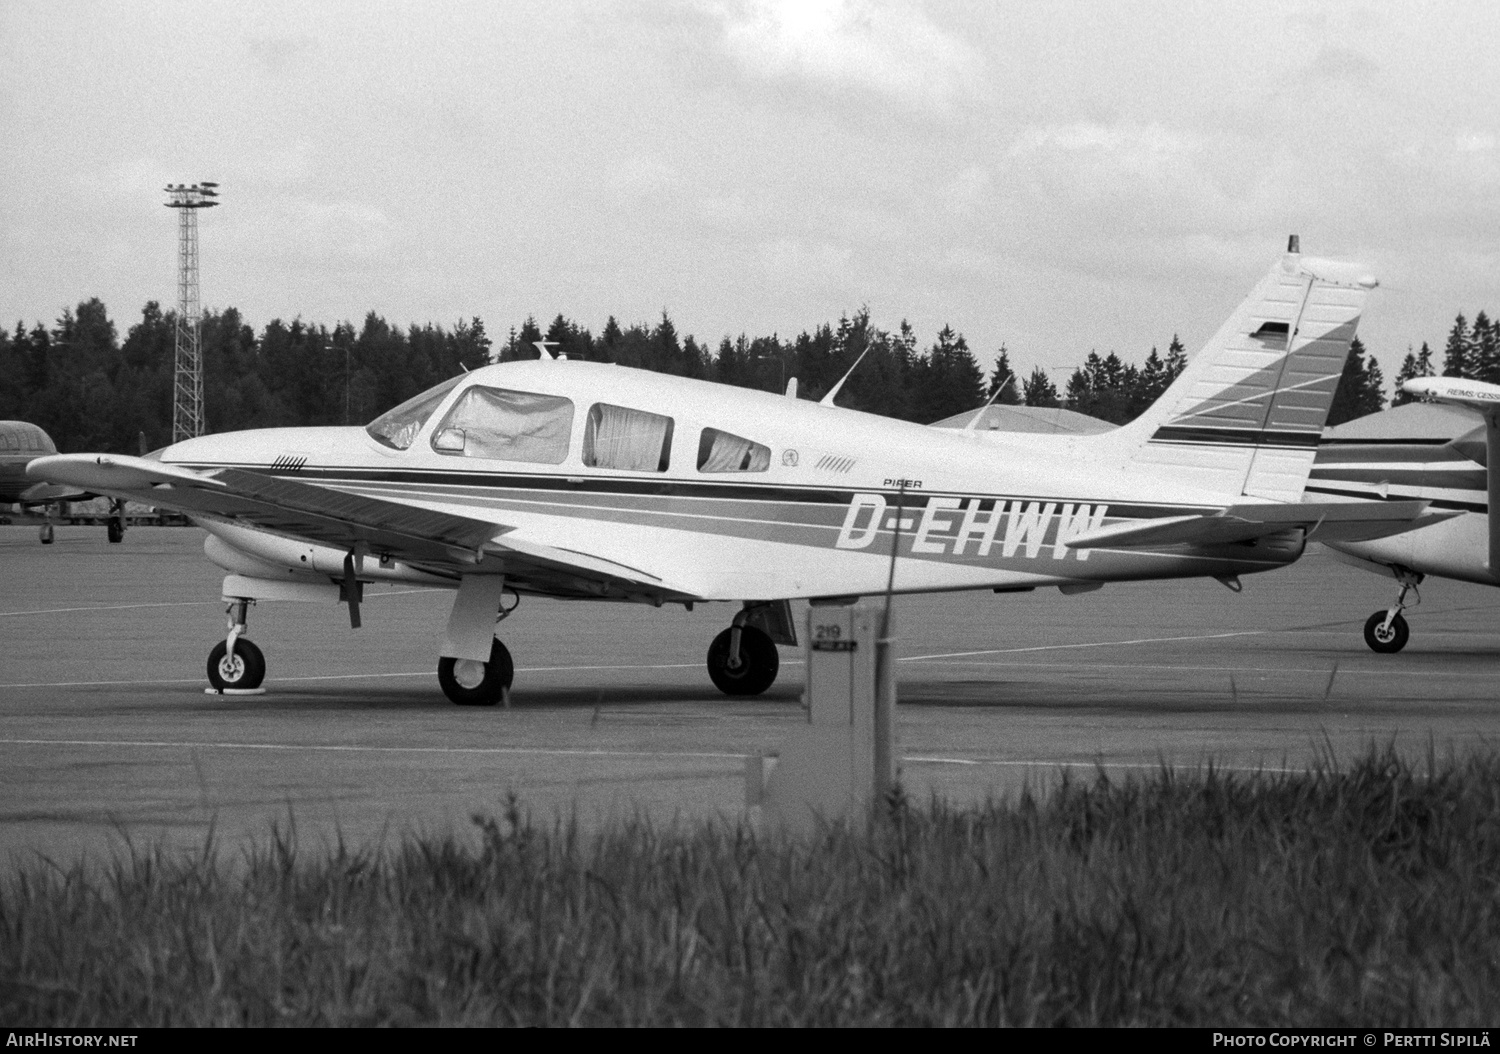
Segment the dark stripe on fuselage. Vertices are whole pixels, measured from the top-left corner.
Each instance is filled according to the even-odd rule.
[[[1395,501],[1426,500],[1430,502],[1430,507],[1437,510],[1452,510],[1487,513],[1487,502],[1468,502],[1454,499],[1438,498],[1425,498],[1420,495],[1409,493],[1400,494],[1392,493],[1384,497],[1366,490],[1358,490],[1326,485],[1316,485],[1309,483],[1305,490],[1310,493],[1352,497],[1367,501]]]
[[[1240,447],[1273,447],[1303,449],[1317,447],[1321,435],[1315,432],[1277,431],[1213,427],[1162,426],[1152,436],[1150,442],[1165,442],[1196,445],[1226,445]]]
[[[302,482],[352,486],[396,485],[482,488],[486,490],[532,490],[584,495],[692,498],[847,506],[854,494],[882,494],[889,508],[923,509],[932,497],[1066,504],[1108,504],[1110,519],[1149,519],[1217,509],[1223,506],[1190,504],[1118,504],[1096,497],[1075,497],[986,494],[971,491],[907,490],[851,486],[837,489],[797,485],[734,484],[673,479],[645,480],[637,478],[571,477],[553,474],[495,473],[424,470],[310,467],[292,473],[254,464],[185,464],[181,467],[210,472],[222,468],[238,468]]]
[[[1356,446],[1343,443],[1325,443],[1319,447],[1315,465],[1327,463],[1373,463],[1410,462],[1413,466],[1447,462],[1472,462],[1471,457],[1444,442],[1434,445],[1425,445],[1404,441],[1399,443],[1360,444]]]
[[[1487,485],[1486,474],[1483,469],[1465,471],[1442,468],[1430,469],[1415,466],[1408,468],[1356,468],[1339,466],[1315,467],[1310,474],[1310,479],[1333,482],[1362,483],[1377,485],[1385,483],[1390,485],[1485,492]]]

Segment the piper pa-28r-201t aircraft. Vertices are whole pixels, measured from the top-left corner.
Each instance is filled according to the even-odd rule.
[[[1396,579],[1400,588],[1394,605],[1371,614],[1364,627],[1366,644],[1376,652],[1395,653],[1405,646],[1411,633],[1402,612],[1426,575],[1500,586],[1500,533],[1489,514],[1500,494],[1500,386],[1454,377],[1422,377],[1405,382],[1403,389],[1430,402],[1408,404],[1361,418],[1333,430],[1320,448],[1307,490],[1314,501],[1336,496],[1378,501],[1428,500],[1434,510],[1448,510],[1450,518],[1385,538],[1329,542],[1334,555],[1348,563]]]
[[[84,454],[44,458],[27,469],[34,476],[183,511],[207,528],[206,554],[224,569],[229,632],[209,655],[208,677],[217,690],[253,689],[266,672],[263,656],[244,635],[248,607],[261,599],[341,600],[358,627],[362,587],[369,582],[404,582],[456,590],[439,651],[439,683],[456,704],[494,704],[512,683],[513,661],[496,634],[508,594],[665,604],[734,601],[744,605],[708,649],[709,676],[728,695],[762,693],[777,677],[777,644],[796,644],[788,601],[838,602],[869,594],[985,589],[1008,593],[1052,585],[1072,594],[1114,581],[1211,576],[1238,590],[1240,576],[1297,560],[1308,538],[1371,538],[1425,521],[1428,502],[1308,504],[1300,501],[1322,427],[1372,279],[1358,267],[1303,257],[1292,247],[1157,403],[1135,422],[1104,435],[1030,436],[931,428],[836,407],[832,395],[815,402],[592,362],[541,359],[494,364],[444,382],[363,427],[285,428],[212,435],[178,443],[149,458]]]

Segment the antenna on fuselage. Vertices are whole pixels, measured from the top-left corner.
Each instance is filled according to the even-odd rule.
[[[874,341],[869,341],[864,349],[846,372],[833,387],[818,403],[824,406],[835,406],[833,400],[849,377],[874,345]]]
[[[963,431],[974,431],[982,419],[986,410],[990,408],[1014,379],[1014,372],[1007,375],[1006,379],[995,391],[984,405],[964,427]]]
[[[533,345],[538,348],[540,355],[539,357],[544,360],[557,360],[559,356],[551,352],[549,348],[560,343],[556,341],[540,340],[533,342]]]
[[[788,380],[785,392],[784,394],[786,398],[795,400],[797,398],[798,384],[798,379],[794,376]]]

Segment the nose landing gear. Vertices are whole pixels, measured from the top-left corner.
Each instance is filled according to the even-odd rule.
[[[1416,588],[1424,576],[1408,571],[1398,571],[1397,577],[1401,587],[1395,605],[1389,609],[1373,613],[1366,622],[1364,628],[1365,641],[1372,651],[1384,654],[1393,654],[1403,649],[1409,640],[1410,632],[1402,613],[1407,606],[1406,599],[1409,592],[1416,596],[1413,606],[1420,603],[1420,595]]]
[[[227,611],[228,630],[225,641],[219,642],[210,652],[207,663],[207,675],[213,689],[222,694],[229,691],[242,692],[258,689],[263,681],[266,669],[265,659],[259,648],[243,636],[246,629],[249,599],[236,599],[230,602]]]

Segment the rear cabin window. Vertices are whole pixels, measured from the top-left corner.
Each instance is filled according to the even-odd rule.
[[[767,471],[770,461],[770,449],[766,446],[736,435],[713,428],[704,428],[700,438],[697,466],[701,473],[761,472]]]
[[[559,464],[568,456],[574,411],[574,403],[565,397],[476,386],[464,392],[434,432],[432,445],[440,454],[542,464]]]
[[[592,467],[644,472],[665,472],[669,466],[674,419],[663,415],[597,402],[590,409],[584,436],[583,463]]]
[[[428,419],[451,390],[463,379],[463,374],[443,382],[411,398],[377,418],[366,427],[367,434],[384,445],[400,450],[408,449]]]

